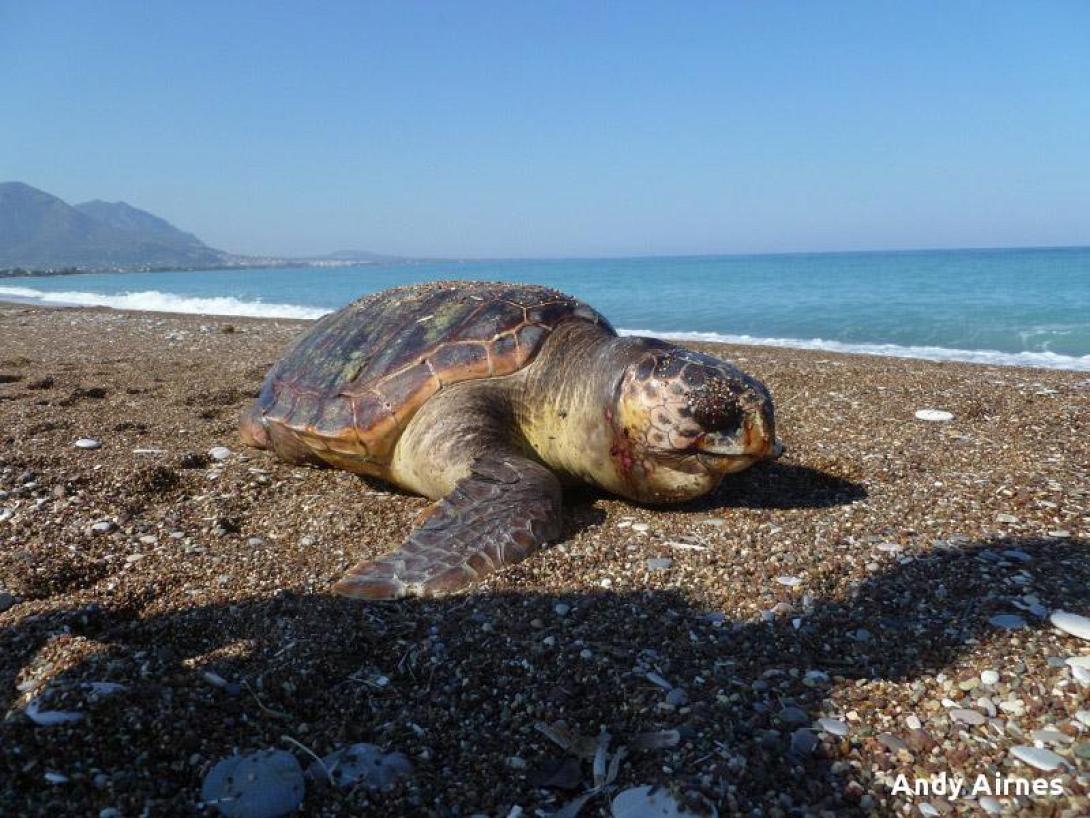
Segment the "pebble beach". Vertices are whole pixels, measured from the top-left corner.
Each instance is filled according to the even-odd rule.
[[[566,494],[563,539],[467,593],[441,600],[364,604],[331,596],[329,588],[351,564],[391,549],[428,502],[345,472],[293,467],[240,445],[235,424],[273,362],[307,322],[0,304],[0,816],[179,816],[233,814],[243,799],[216,802],[222,762],[279,764],[261,816],[285,808],[319,816],[795,816],[1090,815],[1090,379],[1087,373],[871,357],[754,346],[693,345],[734,361],[771,387],[786,455],[726,480],[715,497],[671,509],[641,507],[585,489]],[[363,743],[376,755],[369,771],[357,773],[342,753]]]

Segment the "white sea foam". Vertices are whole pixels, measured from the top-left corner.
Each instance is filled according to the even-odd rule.
[[[1005,366],[1036,367],[1090,372],[1090,355],[1078,357],[1048,352],[1009,352],[955,349],[932,346],[905,346],[889,344],[851,343],[819,339],[776,338],[706,332],[664,332],[648,330],[622,329],[620,334],[653,336],[674,340],[780,347],[939,361],[953,361]],[[81,291],[44,291],[28,287],[0,286],[0,299],[73,306],[96,306],[146,311],[265,318],[317,319],[331,311],[320,307],[239,299],[228,296],[205,297],[187,296],[153,290],[110,294]]]
[[[257,300],[248,301],[226,296],[206,297],[186,296],[155,290],[109,294],[80,291],[45,291],[24,287],[0,286],[0,299],[14,299],[36,303],[76,306],[99,306],[122,309],[163,312],[247,317],[315,319],[331,311],[323,308],[283,303],[268,303]]]
[[[849,343],[820,339],[773,338],[706,332],[663,332],[647,330],[621,329],[620,334],[652,336],[671,340],[765,346],[818,350],[840,353],[860,354],[939,361],[952,361],[1004,366],[1033,367],[1081,371],[1090,371],[1090,355],[1072,356],[1048,352],[1004,352],[993,350],[977,350],[955,349],[933,346],[904,346],[891,344]]]

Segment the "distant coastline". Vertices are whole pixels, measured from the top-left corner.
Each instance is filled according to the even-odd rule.
[[[121,274],[132,273],[205,272],[223,270],[299,268],[338,268],[380,264],[385,263],[411,263],[411,259],[395,262],[334,260],[277,259],[275,260],[259,260],[209,265],[179,266],[101,266],[50,268],[38,269],[20,267],[0,269],[0,279],[31,277],[52,277],[102,273]]]

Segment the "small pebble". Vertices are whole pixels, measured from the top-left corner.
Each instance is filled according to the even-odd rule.
[[[981,671],[980,678],[981,682],[985,685],[990,686],[997,684],[1000,679],[999,673],[991,669]]]
[[[245,755],[236,755],[222,760],[211,769],[204,779],[201,790],[201,801],[213,804],[226,818],[276,818],[295,811],[302,803],[305,787],[303,772],[296,758],[290,753],[280,750],[264,750]]]
[[[15,605],[16,601],[15,597],[11,594],[5,591],[0,591],[0,613],[4,613]]]
[[[650,527],[647,523],[640,522],[636,522],[631,525],[631,530],[642,533],[648,531]]]
[[[100,441],[92,438],[80,438],[76,440],[74,445],[78,448],[89,450],[98,449],[101,445]]]
[[[1085,640],[1090,640],[1090,618],[1065,611],[1059,610],[1052,613],[1050,621],[1053,626],[1064,632]]]
[[[795,726],[808,723],[810,719],[807,713],[799,707],[789,706],[782,709],[777,715],[778,719],[785,724],[789,726]]]
[[[673,563],[673,560],[668,558],[651,558],[646,560],[646,566],[649,571],[662,571],[670,569]]]
[[[1034,740],[1045,744],[1060,745],[1072,744],[1073,738],[1055,729],[1040,729],[1032,732],[1031,736]]]
[[[818,739],[813,730],[806,728],[799,728],[792,732],[791,736],[790,745],[792,751],[800,755],[808,755],[814,751],[818,744]]]
[[[995,627],[1009,630],[1022,628],[1026,626],[1026,621],[1020,616],[1012,614],[999,614],[991,617],[988,621],[991,625]]]
[[[413,772],[413,767],[407,756],[399,752],[386,753],[378,746],[366,743],[358,743],[337,751],[323,758],[320,765],[316,760],[306,771],[312,779],[329,781],[330,777],[334,785],[343,789],[349,789],[361,785],[373,790],[386,790],[393,786],[397,781]],[[519,756],[508,758],[508,765],[513,769],[525,769],[525,762]]]
[[[775,580],[782,585],[789,587],[795,587],[802,583],[801,577],[793,576],[779,576]]]
[[[563,602],[559,602],[554,605],[554,611],[557,616],[564,617],[570,612],[571,608],[569,604]]]
[[[953,414],[945,410],[929,409],[920,409],[915,412],[915,417],[920,420],[932,422],[947,422],[953,420]]]
[[[609,805],[613,818],[698,818],[698,814],[687,810],[677,801],[668,788],[645,785],[624,790],[617,794]],[[701,814],[707,818],[717,818],[718,812],[710,805],[710,812],[701,809]]]
[[[1011,755],[1030,766],[1045,771],[1051,771],[1068,763],[1060,756],[1049,750],[1026,745],[1018,745],[1011,748]]]
[[[91,527],[92,532],[97,535],[104,535],[113,532],[117,527],[116,523],[107,520],[94,523]]]
[[[666,695],[665,700],[666,704],[676,707],[683,707],[689,702],[689,696],[685,690],[681,688],[675,688]]]
[[[226,447],[221,446],[217,446],[210,449],[208,453],[211,458],[218,461],[223,461],[228,459],[231,455],[231,450]]]
[[[818,728],[832,735],[840,737],[848,735],[849,731],[849,726],[844,722],[840,720],[829,718],[822,718],[817,721]]]
[[[974,726],[983,724],[987,721],[984,715],[974,710],[962,708],[954,708],[949,711],[949,715],[953,720]]]
[[[897,736],[885,733],[878,736],[878,741],[893,752],[899,752],[904,750],[908,750],[908,745],[904,740]]]

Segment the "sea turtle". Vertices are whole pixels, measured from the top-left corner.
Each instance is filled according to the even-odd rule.
[[[585,482],[638,502],[654,504],[684,501],[713,491],[724,476],[777,453],[772,398],[764,385],[722,360],[653,338],[619,337],[604,316],[572,297],[542,286],[460,281],[400,287],[366,296],[321,319],[296,341],[266,376],[258,398],[242,419],[240,431],[245,444],[270,449],[289,463],[332,466],[381,478],[435,501],[399,549],[353,568],[334,587],[335,593],[369,600],[442,595],[462,589],[502,566],[520,560],[561,532],[561,485],[567,482]]]

